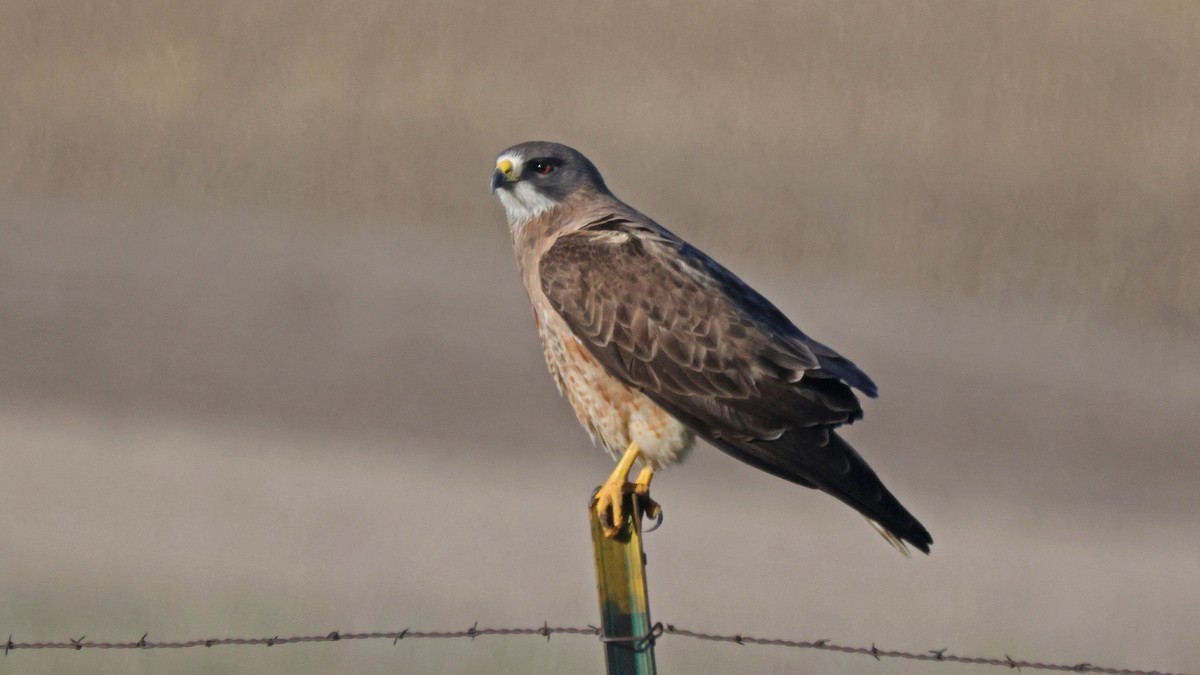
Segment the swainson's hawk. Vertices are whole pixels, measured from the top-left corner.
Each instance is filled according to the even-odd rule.
[[[776,307],[725,268],[649,218],[617,199],[607,188],[596,167],[578,151],[556,143],[528,141],[501,152],[490,184],[505,208],[524,285],[530,297],[549,369],[591,437],[620,461],[596,496],[595,509],[608,524],[607,535],[616,536],[623,494],[630,489],[646,498],[654,470],[680,460],[691,450],[697,435],[741,461],[797,484],[826,491],[863,514],[883,536],[903,551],[905,541],[927,554],[932,540],[926,529],[896,500],[856,451],[835,433],[835,428],[862,418],[862,409],[852,387],[873,398],[877,386],[854,363],[801,332]],[[644,466],[632,489],[627,482],[634,461]]]

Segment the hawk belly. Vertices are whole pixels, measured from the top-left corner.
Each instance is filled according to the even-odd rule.
[[[638,444],[645,459],[655,470],[681,460],[694,446],[695,434],[644,395],[613,377],[595,360],[575,337],[564,321],[551,309],[544,309],[536,319],[547,364],[561,393],[568,399],[580,422],[590,435],[617,460],[633,441]]]

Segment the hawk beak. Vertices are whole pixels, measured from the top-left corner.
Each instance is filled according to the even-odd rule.
[[[491,191],[493,194],[499,189],[506,186],[509,182],[509,179],[507,175],[499,169],[496,169],[492,175],[491,182]]]
[[[493,194],[500,188],[505,186],[513,181],[514,171],[514,166],[512,161],[508,159],[502,159],[497,163],[497,167],[492,176],[491,185],[491,190]]]

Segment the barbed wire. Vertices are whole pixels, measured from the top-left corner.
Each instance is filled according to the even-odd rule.
[[[758,637],[742,634],[717,634],[695,631],[668,624],[657,623],[647,634],[638,636],[605,636],[600,628],[589,625],[585,627],[554,627],[545,622],[540,627],[522,628],[479,628],[477,622],[466,630],[436,631],[404,630],[388,632],[346,633],[335,631],[321,635],[245,638],[215,638],[168,642],[150,641],[146,632],[137,641],[107,642],[86,641],[86,635],[63,642],[14,642],[11,634],[4,646],[4,656],[13,650],[172,649],[234,645],[259,645],[268,647],[287,644],[357,640],[391,639],[397,645],[401,640],[477,638],[483,636],[535,635],[545,637],[547,641],[555,634],[594,636],[606,643],[625,643],[639,649],[652,644],[664,636],[675,636],[706,641],[805,649],[870,656],[878,660],[888,658],[1002,667],[1018,670],[1034,670],[1115,675],[1186,675],[1161,671],[1097,666],[1090,663],[1060,664],[1014,659],[1006,654],[1003,658],[966,656],[951,653],[945,648],[914,652],[878,648],[874,643],[869,647],[839,645],[826,639],[808,641]]]

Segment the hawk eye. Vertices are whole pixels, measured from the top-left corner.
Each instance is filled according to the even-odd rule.
[[[541,175],[547,175],[553,172],[556,166],[552,162],[545,160],[535,160],[530,165],[533,171]]]

